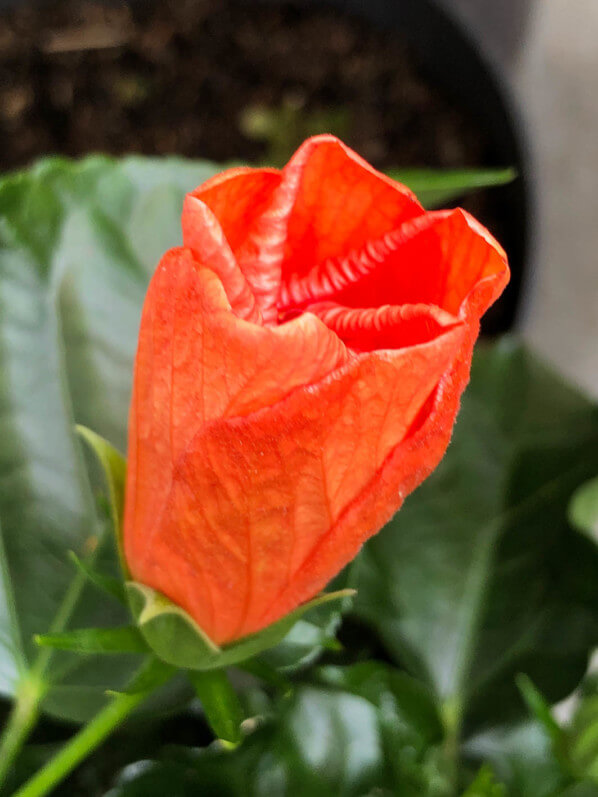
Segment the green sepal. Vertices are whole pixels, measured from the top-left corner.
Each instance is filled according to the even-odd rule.
[[[35,640],[37,644],[41,646],[84,654],[146,653],[150,651],[144,638],[136,626],[126,626],[122,627],[78,629],[61,633],[36,635]]]
[[[238,744],[241,740],[241,724],[244,718],[243,711],[238,697],[230,682],[226,673],[223,669],[200,672],[195,670],[188,671],[188,676],[202,705],[206,719],[217,737],[234,745]]]
[[[106,440],[96,433],[84,426],[77,424],[76,429],[79,434],[88,444],[96,456],[104,472],[108,487],[111,519],[116,540],[120,563],[125,579],[130,576],[124,555],[122,527],[123,522],[126,473],[126,460],[119,451]]]
[[[159,592],[135,582],[127,582],[126,587],[132,612],[136,622],[147,643],[157,656],[166,662],[180,668],[194,670],[209,670],[233,665],[250,658],[278,644],[302,616],[310,610],[330,601],[339,600],[355,595],[355,590],[347,589],[321,595],[299,607],[288,615],[259,632],[245,637],[221,648],[212,641],[187,613]]]

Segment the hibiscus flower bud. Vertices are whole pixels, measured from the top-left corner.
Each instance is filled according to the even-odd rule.
[[[436,467],[448,445],[483,313],[504,289],[510,275],[504,251],[485,229],[462,209],[427,213],[407,188],[385,177],[332,136],[318,136],[305,142],[283,170],[236,168],[211,179],[186,198],[183,213],[183,246],[166,252],[151,281],[142,314],[130,418],[124,540],[126,563],[134,580],[163,594],[190,616],[209,639],[222,646],[262,630],[313,597],[398,510],[406,496]]]

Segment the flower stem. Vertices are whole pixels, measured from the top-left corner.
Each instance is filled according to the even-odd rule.
[[[453,792],[456,794],[457,790],[459,775],[459,763],[460,751],[459,747],[462,711],[462,706],[461,702],[458,698],[454,698],[445,702],[441,708],[441,715],[445,732],[444,742],[443,746],[447,767],[447,771]]]
[[[7,723],[0,738],[0,786],[1,788],[16,758],[36,723],[40,713],[39,706],[50,685],[43,682],[54,652],[51,648],[45,648],[38,653],[28,672],[24,675],[15,695],[13,707]],[[86,576],[79,570],[73,577],[49,629],[50,633],[59,633],[66,627],[85,585]]]
[[[41,797],[49,792],[60,782],[82,761],[105,740],[108,735],[142,702],[149,696],[150,692],[140,692],[131,694],[119,694],[65,745],[56,756],[52,759],[32,778],[19,790],[15,793],[14,797]]]
[[[11,711],[0,742],[0,784],[3,783],[12,765],[13,761],[36,723],[39,711],[39,703],[45,691],[45,687],[42,681],[29,675],[20,682]]]

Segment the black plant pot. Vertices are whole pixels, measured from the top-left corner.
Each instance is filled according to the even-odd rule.
[[[432,0],[259,0],[264,3],[289,5],[301,9],[324,7],[357,17],[407,42],[423,73],[460,107],[476,120],[488,141],[489,157],[488,166],[513,166],[520,177],[511,184],[494,190],[500,194],[501,218],[500,240],[508,253],[512,272],[511,285],[485,320],[484,329],[489,335],[505,332],[515,327],[528,262],[533,220],[534,216],[531,205],[531,169],[527,143],[520,119],[506,84],[489,65],[489,60],[474,44],[467,32]],[[257,0],[243,0],[249,5]]]
[[[521,300],[533,219],[529,188],[531,184],[529,159],[524,135],[506,86],[488,65],[488,59],[476,47],[464,29],[432,0],[259,0],[263,4],[285,5],[300,9],[326,8],[361,19],[408,44],[422,74],[458,107],[474,120],[486,143],[487,166],[514,166],[520,177],[510,185],[493,190],[493,210],[498,212],[496,232],[508,253],[512,270],[511,284],[501,299],[484,319],[484,331],[493,334],[507,331],[515,325]],[[23,0],[0,0],[0,9],[17,5]],[[148,0],[128,0],[134,5],[143,6]],[[250,6],[255,4],[258,0],[234,0]]]

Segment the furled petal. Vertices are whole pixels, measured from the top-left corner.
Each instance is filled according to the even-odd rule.
[[[396,349],[408,346],[412,346],[432,340],[460,322],[456,317],[432,305],[410,305],[394,306],[386,305],[376,308],[348,308],[332,303],[323,303],[309,306],[309,312],[318,316],[329,328],[333,330],[350,349],[361,352],[388,349]]]
[[[217,274],[222,283],[233,312],[241,318],[259,323],[261,322],[261,314],[250,284],[241,270],[228,242],[225,237],[220,223],[205,203],[190,193],[185,199],[182,216],[182,229],[185,246],[192,250],[197,261]]]
[[[409,221],[379,240],[370,242],[368,251],[355,251],[347,258],[352,266],[331,262],[325,263],[325,269],[310,276],[311,298],[304,297],[304,307],[312,302],[329,300],[348,307],[378,307],[382,305],[427,304],[434,305],[454,315],[467,311],[472,312],[479,318],[503,290],[508,280],[507,260],[503,249],[479,223],[463,210],[432,212]]]
[[[276,323],[276,302],[280,281],[280,258],[284,237],[284,221],[269,213],[275,191],[280,184],[281,176],[279,171],[272,169],[237,168],[229,170],[209,180],[193,192],[189,197],[201,200],[218,220],[229,247],[252,290],[263,317],[268,323]],[[183,221],[183,244],[195,250],[204,233],[203,220],[195,218],[191,215],[196,208],[188,202]],[[200,222],[200,229],[195,231],[195,222]]]
[[[248,415],[214,421],[201,428],[176,460],[167,498],[149,539],[144,522],[129,527],[125,550],[134,578],[165,593],[190,613],[211,638],[220,643],[251,633],[287,613],[290,607],[311,597],[353,556],[360,545],[399,507],[406,493],[434,467],[448,441],[456,403],[444,421],[438,443],[419,455],[416,471],[406,471],[402,462],[392,476],[392,495],[377,507],[374,525],[368,503],[366,523],[357,516],[347,525],[352,508],[376,487],[377,478],[398,445],[406,445],[413,427],[420,427],[430,397],[453,367],[469,330],[459,325],[429,343],[400,350],[361,355],[317,384],[291,392],[286,399]],[[314,551],[322,549],[327,553],[314,561]],[[331,550],[326,540],[332,534],[336,541]],[[460,393],[467,374],[457,384]],[[342,523],[345,533],[336,533]]]
[[[333,136],[324,135],[311,138],[298,150],[283,171],[281,184],[273,199],[273,204],[279,214],[287,217],[287,231],[281,266],[281,284],[280,305],[287,307],[300,302],[312,295],[309,283],[328,261],[346,264],[350,272],[349,254],[358,251],[367,251],[369,242],[378,240],[408,220],[422,215],[424,211],[414,195],[405,187],[374,170],[369,164]],[[327,275],[334,285],[334,269]]]

